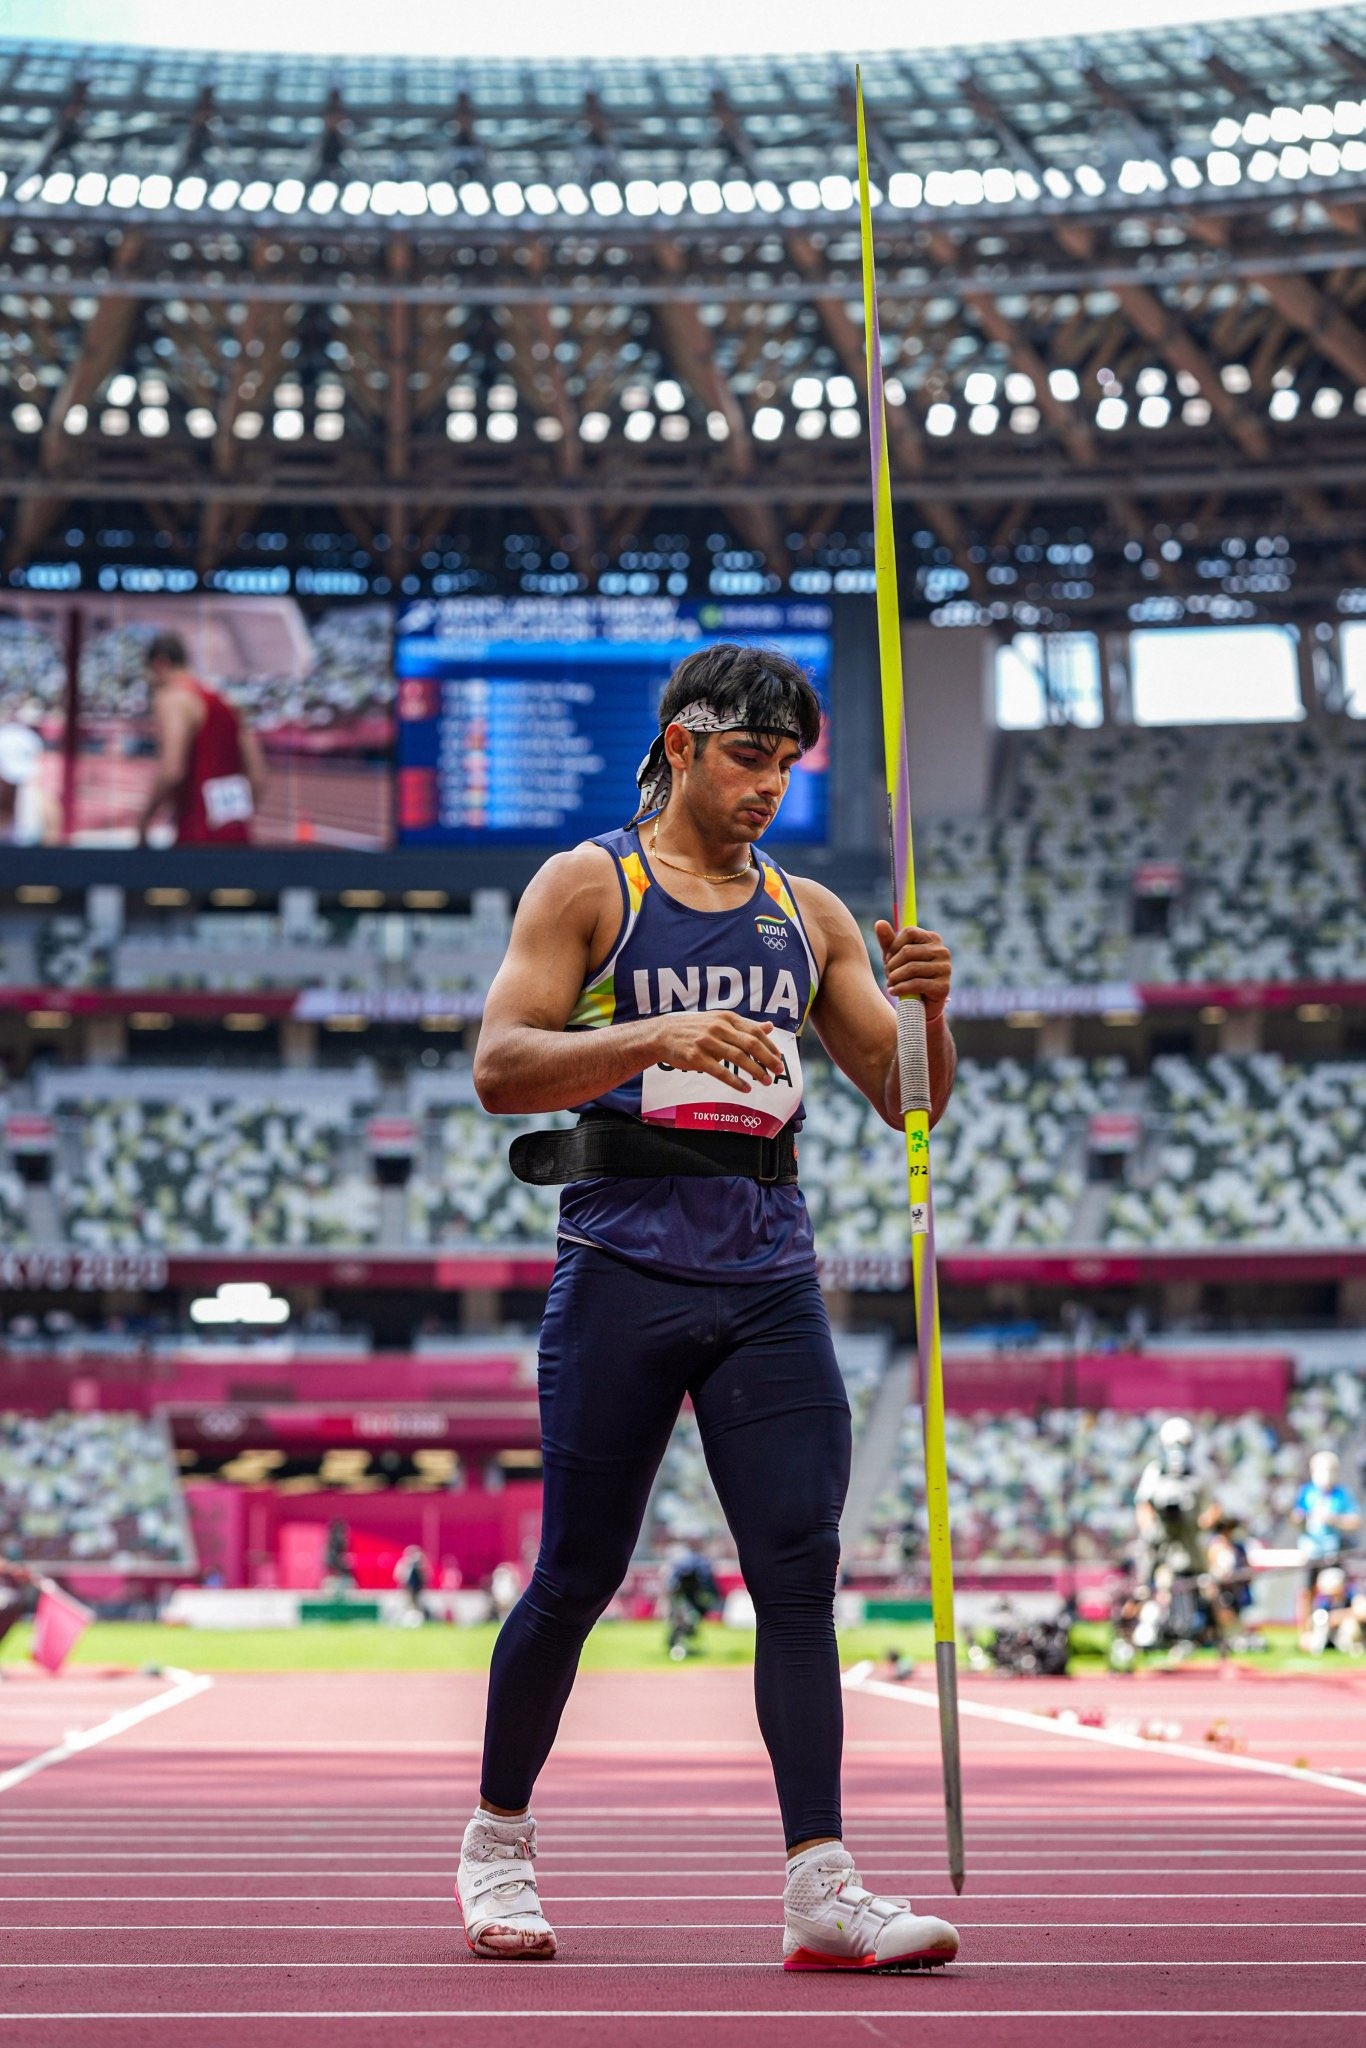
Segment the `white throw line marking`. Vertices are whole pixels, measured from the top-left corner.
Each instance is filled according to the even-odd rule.
[[[919,2026],[935,2021],[966,2021],[984,2033],[987,2023],[1004,2018],[1112,2020],[1155,2019],[1325,2020],[1366,2019],[1366,2008],[1289,2009],[1135,2008],[961,2008],[949,2010],[902,2004],[894,2008],[839,2008],[791,2006],[777,2009],[541,2008],[425,2008],[363,2009],[160,2010],[46,2011],[0,2015],[29,2026],[36,2022],[199,2021],[323,2020],[328,2022],[433,2019],[507,2023],[508,2019],[697,2021],[814,2020],[823,2024],[832,2019],[898,2019]]]
[[[70,1735],[61,1743],[0,1774],[0,1795],[39,1773],[60,1764],[209,1689],[214,1682],[208,1675],[191,1673],[168,1667],[165,1674],[174,1681],[167,1690],[135,1706],[122,1710],[90,1728]]]
[[[1156,1741],[1137,1735],[1060,1721],[1015,1709],[991,1706],[974,1700],[960,1699],[959,1712],[963,1718],[978,1718],[1039,1733],[1085,1741],[1155,1757],[1167,1756],[1219,1767],[1238,1769],[1366,1798],[1366,1782],[1294,1766],[1174,1741]],[[937,1694],[917,1687],[890,1684],[849,1673],[841,1679],[845,1690],[899,1700],[938,1711]]]

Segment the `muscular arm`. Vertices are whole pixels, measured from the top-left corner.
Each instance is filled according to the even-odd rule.
[[[158,750],[158,756],[152,784],[137,821],[138,837],[143,838],[161,806],[179,790],[186,777],[197,726],[193,705],[179,697],[169,699],[162,697],[156,700],[153,713]]]
[[[474,1066],[474,1083],[482,1105],[493,1114],[531,1114],[572,1107],[619,1087],[662,1058],[685,1070],[706,1072],[740,1092],[749,1092],[745,1074],[761,1082],[782,1068],[781,1058],[768,1043],[769,1026],[750,1023],[727,1012],[681,1013],[569,1033],[564,1029],[588,973],[610,948],[618,927],[620,897],[609,854],[585,844],[548,861],[520,899],[508,950],[486,1000]]]
[[[253,807],[259,810],[264,797],[268,776],[265,753],[258,736],[244,721],[239,721],[238,736],[243,766],[251,791]]]
[[[903,1128],[895,1012],[875,981],[862,933],[846,905],[821,885],[805,880],[798,885],[803,914],[820,932],[828,947],[819,992],[812,1014],[813,1025],[832,1059],[893,1129]],[[931,1098],[930,1126],[940,1120],[952,1090],[957,1057],[944,1013],[952,970],[948,952],[937,934],[913,927],[895,934],[885,920],[876,927],[891,990],[898,996],[919,996],[925,1001]]]

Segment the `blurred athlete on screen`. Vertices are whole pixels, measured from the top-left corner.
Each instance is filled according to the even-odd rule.
[[[153,783],[137,820],[138,839],[142,842],[162,805],[172,806],[176,845],[247,844],[266,783],[265,759],[260,743],[228,700],[189,673],[185,644],[176,632],[160,632],[150,641],[145,658],[157,744],[157,761]]]
[[[756,1613],[755,1704],[776,1780],[787,1850],[782,1959],[787,1969],[911,1968],[949,1960],[959,1943],[949,1924],[864,1889],[841,1836],[842,1707],[833,1605],[850,1450],[850,1411],[817,1278],[811,1225],[797,1181],[795,1133],[803,1118],[801,1038],[808,1021],[831,1057],[892,1127],[902,1128],[896,1025],[853,914],[824,886],[787,875],[756,846],[779,810],[793,765],[820,739],[822,707],[805,671],[779,653],[723,642],[688,656],[668,682],[630,825],[551,858],[520,900],[507,956],[486,999],[473,1079],[486,1109],[513,1115],[577,1108],[579,1125],[517,1138],[511,1157],[521,1179],[562,1186],[557,1262],[541,1331],[539,1375],[544,1472],[542,1541],[531,1582],[500,1630],[492,1658],[480,1804],[463,1839],[457,1891],[470,1948],[489,1958],[553,1957],[556,1939],[536,1895],[531,1791],[554,1741],[586,1636],[622,1582],[678,1411],[688,1395]],[[955,1054],[944,1016],[952,963],[937,933],[877,924],[889,991],[925,1000],[934,1120],[952,1089]],[[718,1897],[731,1889],[718,1857]]]

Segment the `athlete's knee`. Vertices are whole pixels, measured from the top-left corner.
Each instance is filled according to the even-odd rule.
[[[840,1545],[838,1527],[817,1522],[786,1537],[785,1541],[756,1555],[742,1557],[742,1570],[760,1620],[785,1608],[826,1608],[832,1603],[839,1569]]]
[[[586,1632],[601,1616],[622,1582],[629,1560],[614,1555],[588,1555],[582,1553],[539,1558],[525,1598],[545,1619],[582,1628]]]

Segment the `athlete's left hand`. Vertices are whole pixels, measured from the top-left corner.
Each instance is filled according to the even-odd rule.
[[[896,931],[888,920],[878,920],[873,929],[882,951],[888,992],[896,1001],[910,996],[923,999],[927,1022],[934,1022],[943,1015],[950,993],[952,965],[949,949],[939,933],[919,927],[909,927]]]

